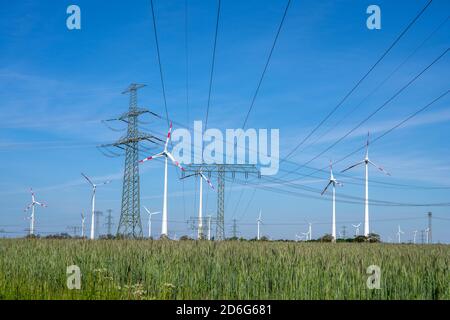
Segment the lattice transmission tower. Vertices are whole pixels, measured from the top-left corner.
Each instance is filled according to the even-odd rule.
[[[138,107],[137,96],[137,91],[146,86],[142,84],[132,84],[121,94],[130,94],[129,108],[128,112],[115,119],[106,120],[105,124],[109,121],[121,121],[127,124],[126,134],[114,143],[99,146],[100,149],[109,150],[103,153],[108,156],[114,157],[122,155],[107,149],[112,147],[117,148],[125,153],[125,163],[123,179],[122,201],[121,206],[121,214],[118,227],[117,234],[119,236],[130,238],[139,238],[143,237],[141,217],[140,214],[140,196],[139,159],[139,152],[144,151],[148,152],[152,148],[146,148],[142,142],[149,142],[154,145],[164,141],[152,135],[139,130],[139,116],[146,114],[157,115],[149,110]],[[119,131],[114,129],[110,127],[113,131]]]
[[[192,164],[185,167],[184,173],[195,173],[202,172],[211,176],[211,173],[217,173],[217,205],[216,228],[216,235],[215,240],[225,240],[225,179],[227,173],[231,173],[233,179],[236,173],[244,174],[246,179],[247,179],[250,174],[258,176],[260,179],[261,175],[259,169],[255,165],[245,164]]]

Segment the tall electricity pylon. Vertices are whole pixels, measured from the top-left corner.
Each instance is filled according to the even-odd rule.
[[[129,111],[123,114],[118,119],[111,119],[106,121],[121,121],[127,124],[127,133],[114,143],[100,146],[100,148],[105,149],[112,147],[116,147],[125,152],[125,165],[123,179],[121,214],[117,232],[118,236],[130,238],[139,238],[143,237],[142,226],[140,212],[140,190],[139,167],[138,163],[140,150],[149,151],[141,143],[145,141],[155,144],[163,141],[150,134],[139,131],[139,116],[147,113],[155,115],[152,111],[138,107],[137,98],[137,91],[146,86],[142,84],[131,84],[122,94],[130,94]],[[104,154],[112,157],[121,155],[109,150],[109,155],[105,153]]]

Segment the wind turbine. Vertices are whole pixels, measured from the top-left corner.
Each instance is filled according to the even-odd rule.
[[[152,226],[151,218],[152,216],[160,213],[161,212],[150,212],[147,207],[143,206],[146,211],[147,211],[148,215],[148,237],[151,238],[151,234]]]
[[[204,175],[202,171],[197,171],[199,172],[184,177],[181,179],[184,179],[195,176],[198,176],[199,180],[199,198],[200,196],[199,202],[198,223],[198,239],[202,239],[203,237],[203,214],[202,210],[203,200],[203,180],[205,180],[214,191],[214,187],[209,179]]]
[[[257,220],[257,240],[260,240],[260,225],[262,222],[262,211],[260,210],[258,219]]]
[[[35,215],[35,206],[38,205],[42,207],[47,207],[47,205],[43,203],[36,201],[35,196],[35,195],[32,188],[30,188],[31,195],[32,199],[32,202],[26,207],[24,211],[27,212],[30,208],[32,211],[30,218],[29,216],[30,222],[30,235],[34,235]]]
[[[370,133],[368,133],[368,136],[366,144],[366,154],[364,160],[353,165],[342,171],[343,172],[347,171],[360,165],[363,164],[365,165],[365,206],[364,229],[364,237],[368,237],[370,232],[369,223],[369,197],[368,193],[369,173],[369,164],[370,164],[375,167],[382,172],[390,177],[390,173],[389,173],[381,167],[373,163],[369,158],[369,147]]]
[[[209,215],[207,216],[208,220],[208,234],[207,236],[209,242],[211,239],[211,221],[212,215]]]
[[[308,235],[309,233],[309,239],[311,242],[312,238],[312,227],[313,223],[309,222],[308,225],[309,223]]]
[[[305,241],[308,241],[309,232],[305,232],[307,233],[302,233],[303,237],[304,235]]]
[[[295,238],[296,242],[297,242],[301,240],[301,237],[297,234],[295,234]]]
[[[357,225],[352,224],[352,225],[355,229],[355,237],[359,236],[360,229],[359,229],[361,225],[361,223],[360,223]]]
[[[180,164],[173,156],[168,150],[168,145],[171,138],[172,127],[173,127],[171,122],[170,125],[164,149],[162,152],[139,161],[141,163],[157,158],[163,157],[165,158],[164,177],[164,186],[163,205],[162,228],[161,236],[168,236],[168,223],[167,216],[168,218],[167,205],[167,191],[168,183],[167,185],[168,169],[168,159],[170,159],[174,165],[178,167],[183,171],[185,170]]]
[[[84,213],[81,213],[82,224],[81,227],[81,238],[84,238],[85,230],[85,218]]]
[[[416,244],[416,238],[418,231],[419,230],[415,230],[414,232],[413,230],[413,243]]]
[[[426,235],[426,243],[429,244],[429,233],[430,229],[428,228],[425,229]]]
[[[96,190],[98,186],[100,186],[108,184],[112,181],[109,180],[104,182],[100,184],[94,184],[88,176],[87,177],[84,173],[80,173],[88,182],[92,187],[92,201],[91,199],[92,206],[91,223],[90,238],[92,241],[95,237],[95,200]]]
[[[401,229],[399,225],[398,227],[398,233],[397,231],[398,240],[399,245],[401,242],[401,234],[405,234],[404,233]]]
[[[333,171],[332,163],[330,160],[330,177],[328,185],[325,188],[321,194],[323,196],[331,184],[333,188],[332,193],[332,234],[333,242],[336,242],[336,206],[335,202],[336,198],[336,194],[335,189],[336,189],[336,185],[343,186],[343,184],[339,182],[334,178]]]

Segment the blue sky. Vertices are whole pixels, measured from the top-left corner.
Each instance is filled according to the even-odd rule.
[[[0,110],[3,116],[0,126],[0,208],[0,228],[12,235],[24,234],[28,224],[23,208],[30,202],[29,187],[36,189],[38,199],[48,203],[48,208],[37,211],[37,232],[66,232],[66,227],[80,224],[80,211],[89,212],[90,189],[80,176],[81,170],[99,180],[111,178],[114,182],[98,191],[97,210],[113,209],[116,227],[119,219],[124,158],[110,159],[97,152],[96,145],[113,141],[121,134],[110,130],[100,122],[124,112],[128,106],[128,97],[120,94],[131,82],[146,83],[147,87],[139,92],[139,104],[163,115],[164,109],[149,1],[85,1],[48,1],[14,1],[0,12]],[[293,1],[247,127],[280,129],[280,153],[282,158],[318,124],[380,56],[427,1],[377,1],[382,13],[382,30],[368,30],[366,9],[373,1]],[[241,127],[266,60],[285,6],[285,1],[239,1],[223,0],[222,4],[209,123],[209,127],[223,129]],[[300,164],[308,161],[338,139],[384,102],[449,46],[449,23],[444,24],[420,48],[416,49],[448,16],[450,2],[435,0],[421,17],[381,63],[324,126],[290,160]],[[155,6],[169,115],[175,121],[192,126],[193,120],[205,120],[217,1],[188,1],[188,54],[189,108],[186,101],[185,1],[156,1]],[[389,170],[393,177],[386,177],[372,169],[371,178],[380,182],[430,187],[450,185],[449,143],[450,115],[448,95],[429,109],[374,144],[370,151],[372,159]],[[305,221],[315,221],[313,236],[330,232],[331,203],[327,198],[297,197],[265,191],[238,183],[227,182],[226,201],[226,230],[229,235],[233,217],[239,220],[239,230],[246,238],[255,236],[258,211],[263,209],[263,233],[274,238],[291,238],[308,230]],[[332,159],[339,159],[362,145],[369,130],[375,138],[447,90],[450,64],[448,54],[383,110],[342,142],[309,165],[321,169]],[[386,239],[394,237],[399,223],[405,232],[405,240],[412,238],[412,231],[426,228],[426,212],[433,211],[435,216],[450,219],[448,207],[393,207],[371,206],[372,228]],[[175,168],[170,168],[169,233],[178,235],[190,233],[184,220],[196,215],[197,195],[195,181],[178,182]],[[369,187],[372,199],[406,203],[448,203],[448,189],[403,188],[374,183]],[[155,210],[161,210],[163,173],[161,163],[142,166],[141,202]],[[338,231],[344,224],[351,233],[351,223],[363,222],[363,204],[337,203]],[[80,5],[82,17],[82,30],[70,31],[66,28],[66,8],[71,4]],[[338,193],[363,198],[362,182],[337,175],[346,184]],[[435,241],[450,242],[449,221],[435,219],[433,237]],[[318,178],[299,179],[298,184],[320,189],[327,185],[328,173],[317,173]],[[212,214],[216,209],[216,195],[209,190],[205,193],[206,211]],[[148,126],[163,136],[167,129],[164,121],[153,120]],[[368,95],[413,52],[415,52],[390,79],[365,100]],[[336,172],[363,158],[362,152],[337,165]],[[352,177],[363,178],[363,169],[347,173]],[[294,166],[284,163],[281,169],[290,171]],[[341,118],[359,105],[342,123]],[[161,231],[156,218],[154,233]],[[292,175],[283,179],[296,179]]]

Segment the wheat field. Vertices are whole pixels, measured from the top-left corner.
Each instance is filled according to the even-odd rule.
[[[0,299],[226,299],[434,299],[450,299],[449,271],[450,245],[421,245],[301,243],[287,242],[249,242],[227,241],[223,242],[189,241],[107,240],[90,241],[83,240],[3,239],[0,243]],[[69,290],[67,286],[67,266],[76,265],[81,269],[81,290]],[[368,279],[367,268],[372,265],[379,265],[381,272],[380,289],[368,289],[366,284]]]

